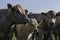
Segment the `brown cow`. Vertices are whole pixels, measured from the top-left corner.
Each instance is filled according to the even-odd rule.
[[[32,36],[32,34],[30,37],[30,33],[34,32],[34,30],[37,30],[38,32],[38,27],[40,24],[41,23],[37,24],[39,23],[35,20],[37,19],[32,18],[29,23],[25,24],[26,25],[22,24],[17,24],[15,25],[16,27],[15,31],[16,33],[17,40],[30,40]]]

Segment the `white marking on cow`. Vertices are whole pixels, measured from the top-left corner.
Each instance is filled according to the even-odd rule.
[[[55,26],[56,18],[52,18],[52,22],[54,23]]]
[[[33,32],[29,34],[27,40],[30,40],[33,34]]]

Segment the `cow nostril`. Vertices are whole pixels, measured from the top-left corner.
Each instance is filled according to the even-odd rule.
[[[28,22],[28,19],[26,19],[26,22]]]
[[[50,22],[50,25],[54,25],[54,23],[52,22]]]

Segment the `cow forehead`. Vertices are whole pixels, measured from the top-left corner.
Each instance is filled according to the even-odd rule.
[[[25,10],[20,6],[22,5],[17,5],[17,9],[21,12],[19,13],[25,14]]]

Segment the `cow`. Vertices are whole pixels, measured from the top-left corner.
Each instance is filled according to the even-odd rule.
[[[51,11],[49,11],[45,13],[43,12],[41,13],[42,17],[41,16],[42,22],[39,29],[41,30],[43,36],[43,40],[52,40],[51,36],[51,32],[53,28],[54,22],[53,24],[52,20],[54,17],[54,12],[50,10]]]
[[[53,33],[55,37],[55,40],[60,40],[60,12],[59,12],[57,13],[56,14],[55,19],[55,23]]]
[[[40,25],[42,21],[42,19],[40,23],[38,23],[36,19],[32,18],[31,17],[32,25],[34,25],[35,29],[35,30],[30,33],[27,39],[28,40],[35,40],[33,39],[37,40],[41,40],[39,33],[38,28]],[[35,38],[34,39],[34,37],[35,37]]]
[[[33,18],[31,18],[29,23],[25,24],[26,25],[22,24],[15,24],[16,29],[15,27],[15,33],[17,40],[33,40],[36,39],[32,36],[35,32],[35,29],[38,33],[38,27],[41,23],[38,24],[37,20]],[[31,34],[31,35],[30,36],[30,34]],[[38,36],[37,35],[37,37],[38,37]],[[32,39],[32,37],[33,37],[33,38]],[[37,38],[37,40],[38,40],[38,39]]]
[[[25,17],[27,17],[23,11],[21,11],[21,9],[20,5],[12,6],[12,5],[8,3],[7,6],[9,8],[5,9],[0,9],[0,40],[9,40],[8,35],[11,28],[13,24],[24,24],[28,22],[28,19]]]

